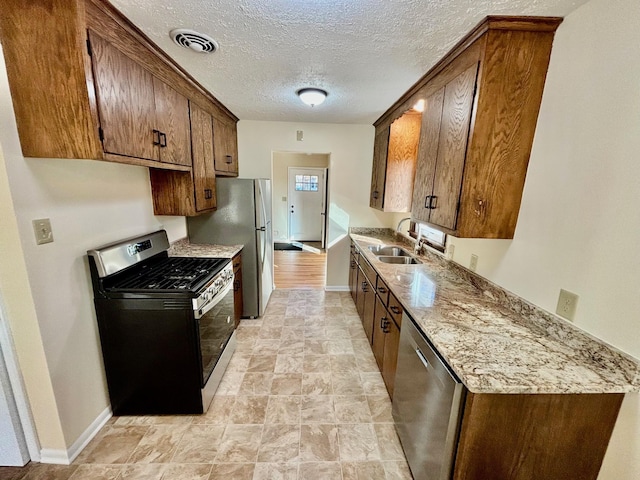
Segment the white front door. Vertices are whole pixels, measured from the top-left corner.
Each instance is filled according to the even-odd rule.
[[[324,232],[325,214],[325,200],[326,168],[307,168],[289,167],[288,174],[289,239],[299,241],[322,241]]]

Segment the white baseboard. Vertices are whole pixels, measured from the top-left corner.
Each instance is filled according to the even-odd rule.
[[[65,465],[69,465],[71,462],[68,456],[68,452],[64,450],[58,449],[51,449],[43,448],[40,452],[40,463],[53,464]]]
[[[68,465],[73,461],[113,415],[111,409],[108,405],[98,416],[66,451],[53,449],[42,449],[40,453],[40,463]]]
[[[349,286],[325,286],[325,291],[338,292],[349,292],[350,290]]]

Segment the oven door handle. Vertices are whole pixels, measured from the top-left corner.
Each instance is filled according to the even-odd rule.
[[[194,311],[194,315],[196,319],[199,319],[220,302],[220,300],[228,294],[232,290],[233,286],[233,281],[230,281],[224,288],[224,289],[217,293],[209,302],[205,304],[198,310]]]

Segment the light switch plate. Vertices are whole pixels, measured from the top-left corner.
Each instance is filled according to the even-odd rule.
[[[573,321],[575,316],[579,296],[571,292],[561,289],[558,300],[556,311],[557,314],[568,320]]]
[[[47,217],[47,219],[39,219],[31,221],[33,225],[36,241],[38,245],[54,242],[53,237],[50,221]]]

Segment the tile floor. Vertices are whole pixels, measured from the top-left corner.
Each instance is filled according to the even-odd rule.
[[[275,290],[264,317],[258,320],[243,320],[237,330],[238,346],[209,410],[203,416],[113,417],[69,467],[35,464],[22,468],[0,468],[0,480],[23,480],[139,480],[263,480],[341,480],[412,479],[392,422],[390,401],[352,300],[349,293],[325,292],[321,290]]]

